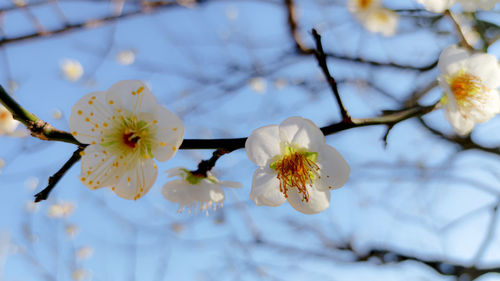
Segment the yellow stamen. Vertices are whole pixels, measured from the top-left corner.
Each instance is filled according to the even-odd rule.
[[[307,189],[307,185],[312,186],[313,180],[317,177],[319,177],[318,170],[319,172],[319,167],[314,160],[316,153],[301,152],[291,148],[287,148],[288,152],[280,159],[271,164],[271,168],[277,172],[277,177],[280,182],[280,191],[288,198],[287,192],[289,188],[297,188],[297,190],[302,196],[302,201],[307,202],[309,201],[309,194]]]

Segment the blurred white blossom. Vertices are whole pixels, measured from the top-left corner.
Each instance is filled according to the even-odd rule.
[[[91,274],[87,270],[80,268],[73,270],[72,276],[73,280],[76,281],[91,280]]]
[[[62,112],[58,109],[56,109],[52,111],[52,118],[56,120],[61,119],[62,117]]]
[[[39,209],[40,205],[32,201],[27,201],[25,205],[25,211],[28,213],[36,213]]]
[[[85,246],[80,248],[76,251],[76,257],[78,260],[82,260],[90,258],[93,254],[93,248],[89,246]]]
[[[463,10],[467,12],[473,12],[479,9],[486,10],[491,10],[494,6],[500,2],[500,0],[415,0],[419,3],[423,5],[425,9],[431,12],[438,13],[442,13],[450,8],[456,4],[460,4]]]
[[[60,65],[63,75],[68,81],[75,82],[80,79],[84,72],[83,66],[81,64],[78,60],[70,59],[63,59],[60,64]]]
[[[288,84],[288,80],[284,78],[277,78],[276,80],[275,78],[274,85],[277,90],[281,90],[285,88]]]
[[[391,36],[395,34],[399,20],[399,16],[393,11],[382,6],[380,0],[348,0],[347,5],[348,10],[352,13],[357,20],[364,26],[364,28],[373,33],[380,33],[385,36]]]
[[[65,228],[66,235],[70,238],[72,239],[78,234],[79,230],[79,229],[76,225],[72,224],[68,224]]]
[[[47,212],[47,215],[52,218],[59,218],[66,217],[70,216],[73,212],[75,208],[74,204],[73,204],[69,202],[61,202],[63,203],[58,203],[50,205]]]
[[[262,94],[266,92],[267,88],[267,82],[265,78],[261,77],[253,77],[249,82],[250,88],[254,91],[260,94]]]
[[[19,124],[19,121],[13,119],[13,115],[11,113],[7,108],[0,104],[0,135],[9,134],[13,133]]]
[[[25,187],[30,191],[34,191],[38,186],[39,182],[39,179],[37,177],[31,176],[32,177],[28,177],[24,182]]]
[[[122,65],[130,65],[134,63],[136,55],[136,52],[133,50],[123,50],[118,53],[116,58],[118,63]]]
[[[438,68],[441,74],[438,79],[439,83],[445,94],[442,102],[445,108],[445,116],[458,134],[463,135],[470,133],[473,129],[476,123],[482,123],[487,121],[500,112],[500,95],[497,89],[500,85],[500,67],[495,56],[483,53],[470,54],[467,50],[454,46],[447,47],[441,54],[438,63]]]

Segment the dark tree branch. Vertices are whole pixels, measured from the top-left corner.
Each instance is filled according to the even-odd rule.
[[[34,202],[39,202],[47,199],[50,193],[56,185],[64,175],[73,165],[79,161],[81,157],[81,153],[84,149],[84,147],[78,147],[78,148],[67,161],[53,176],[49,177],[48,181],[48,185],[40,192],[34,195],[35,199],[34,198]]]
[[[345,123],[352,123],[351,118],[348,112],[343,103],[338,90],[337,84],[333,76],[330,74],[327,63],[321,40],[321,35],[314,29],[312,29],[312,34],[314,38],[316,45],[316,49],[314,53],[320,67],[330,87],[339,106],[340,111],[342,118]]]
[[[432,127],[424,120],[419,115],[418,119],[423,126],[423,127],[433,134],[441,138],[442,139],[460,146],[462,150],[472,150],[474,149],[494,154],[500,155],[500,147],[486,147],[476,143],[472,140],[470,135],[465,136],[453,135],[452,136],[444,134],[443,132],[437,130]]]
[[[207,177],[207,173],[215,166],[217,160],[223,155],[231,152],[230,150],[224,149],[218,149],[213,152],[211,159],[201,161],[198,165],[198,166],[197,170],[193,171],[191,171],[192,174],[198,176]]]

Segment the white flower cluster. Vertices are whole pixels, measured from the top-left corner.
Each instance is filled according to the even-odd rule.
[[[500,0],[415,0],[419,3],[423,5],[426,10],[436,13],[442,13],[450,8],[456,4],[460,4],[463,10],[467,12],[473,12],[479,9],[486,10],[491,10],[496,4],[500,3]]]
[[[135,200],[145,195],[155,182],[157,175],[157,167],[153,159],[164,162],[174,156],[183,141],[184,127],[182,122],[174,113],[159,105],[146,85],[139,81],[122,81],[113,85],[107,91],[90,93],[83,97],[73,106],[69,120],[69,127],[74,137],[80,142],[88,145],[81,154],[82,158],[80,181],[91,190],[109,186],[119,197]],[[293,207],[301,212],[309,214],[321,212],[329,206],[330,190],[341,187],[347,180],[350,168],[340,154],[333,148],[325,143],[324,135],[316,125],[309,120],[298,117],[291,117],[282,122],[280,126],[274,125],[263,127],[254,131],[246,141],[246,148],[249,159],[260,167],[254,175],[250,196],[257,205],[277,206],[288,200]],[[239,183],[219,180],[209,172],[199,173],[182,168],[175,168],[167,171],[169,177],[179,177],[163,186],[163,194],[166,199],[179,204],[179,212],[186,208],[204,211],[222,206],[225,196],[221,186],[232,187],[241,187]]]
[[[385,36],[391,36],[395,34],[397,26],[399,19],[398,15],[393,11],[382,6],[381,0],[348,0],[347,5],[348,10],[352,13],[359,22],[369,31],[373,33],[380,33]]]

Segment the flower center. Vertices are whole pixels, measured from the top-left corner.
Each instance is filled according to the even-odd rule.
[[[460,71],[457,75],[453,76],[449,81],[450,88],[455,98],[459,104],[464,103],[472,97],[476,95],[480,92],[487,89],[482,83],[481,79],[478,77],[463,71]]]
[[[320,176],[318,175],[319,167],[316,163],[317,153],[298,150],[291,147],[286,147],[286,153],[282,157],[271,164],[270,168],[276,171],[280,184],[280,191],[288,198],[287,192],[289,188],[297,188],[298,192],[302,195],[302,201],[307,202],[309,201],[309,194],[307,190],[307,185],[311,186],[315,178]]]
[[[358,3],[361,9],[365,9],[369,8],[369,7],[371,4],[372,0],[359,0]]]
[[[137,144],[140,139],[140,136],[136,135],[135,132],[133,132],[127,129],[123,134],[123,140],[124,144],[132,148],[135,148]]]
[[[147,122],[141,117],[125,113],[121,116],[115,116],[113,120],[109,125],[105,126],[106,131],[103,131],[103,136],[100,143],[102,147],[109,147],[113,153],[124,156],[124,157],[131,154],[145,158],[153,158],[152,151],[159,144],[155,139],[157,128],[156,121]]]
[[[478,77],[461,70],[455,75],[447,79],[448,84],[449,82],[450,89],[454,96],[457,103],[459,112],[466,118],[470,110],[477,110],[481,111],[481,107],[487,103],[488,97],[487,95],[490,89],[483,85],[481,79]]]
[[[0,112],[0,120],[4,120],[8,118],[9,116],[9,114],[8,113],[4,111],[5,112]]]

